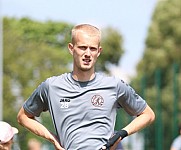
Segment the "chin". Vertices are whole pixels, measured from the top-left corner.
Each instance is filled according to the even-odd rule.
[[[82,71],[90,71],[92,69],[90,68],[81,68]]]
[[[89,71],[93,68],[91,67],[81,67],[80,69],[83,71]]]

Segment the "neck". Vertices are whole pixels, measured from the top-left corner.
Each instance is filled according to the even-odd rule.
[[[94,79],[95,75],[95,72],[89,73],[87,72],[89,71],[83,71],[78,73],[77,71],[77,74],[74,70],[72,73],[72,76],[75,80],[83,82],[89,81],[93,79]]]

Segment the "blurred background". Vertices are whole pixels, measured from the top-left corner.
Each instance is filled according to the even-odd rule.
[[[42,150],[49,150],[53,149],[52,144],[32,134],[17,124],[16,117],[18,112],[23,103],[38,85],[49,76],[61,74],[72,70],[72,60],[67,49],[67,45],[70,40],[70,30],[74,25],[82,23],[89,23],[98,26],[102,31],[102,42],[103,52],[97,63],[96,69],[101,72],[112,74],[121,78],[130,84],[147,102],[152,107],[156,114],[156,119],[155,123],[138,133],[124,139],[122,143],[125,150],[169,150],[173,140],[178,134],[178,126],[181,121],[181,100],[180,96],[181,74],[180,70],[181,66],[181,0],[139,0],[135,1],[131,0],[126,1],[120,0],[104,1],[106,0],[94,0],[88,1],[78,0],[74,1],[70,0],[63,1],[59,0],[46,1],[42,0],[0,0],[0,9],[1,21],[0,28],[1,32],[0,39],[0,120],[6,121],[21,130],[15,139],[13,150],[24,150],[28,149],[28,141],[34,138],[40,142],[42,146]],[[133,119],[122,110],[118,112],[115,130],[118,130],[123,127]],[[37,119],[54,132],[52,122],[48,113],[44,113]]]

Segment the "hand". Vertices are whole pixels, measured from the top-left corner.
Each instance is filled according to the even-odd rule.
[[[55,149],[58,150],[66,150],[60,146],[60,144],[56,141],[55,140],[54,145]]]
[[[56,150],[64,150],[66,149],[62,148],[58,141],[58,139],[56,135],[51,132],[50,132],[53,137],[54,138],[50,141],[53,143]]]
[[[107,150],[108,149],[112,150],[116,149],[116,148],[118,144],[122,139],[128,135],[128,132],[125,130],[121,130],[119,131],[111,137],[107,143],[103,146],[102,147],[101,149],[103,150]]]
[[[118,145],[121,140],[121,138],[120,138],[113,144],[114,145],[109,148],[106,148],[106,146],[102,146],[101,150],[116,150],[116,149]]]

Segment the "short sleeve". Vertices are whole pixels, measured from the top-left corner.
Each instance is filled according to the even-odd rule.
[[[26,111],[34,116],[40,116],[40,113],[43,111],[47,111],[48,109],[48,103],[47,96],[48,90],[48,86],[46,82],[42,82],[36,89],[32,94],[25,102],[23,106]]]
[[[118,82],[117,89],[118,102],[125,111],[132,116],[136,116],[140,114],[142,112],[143,112],[146,107],[146,105],[147,105],[145,100],[140,97],[130,85],[126,83],[122,80],[119,80]]]

